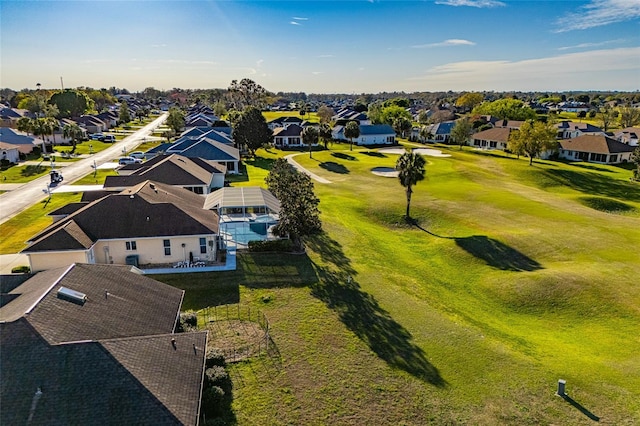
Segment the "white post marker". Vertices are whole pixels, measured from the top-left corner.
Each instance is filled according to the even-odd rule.
[[[559,379],[558,382],[558,388],[556,394],[558,396],[562,397],[566,396],[565,390],[566,380],[562,379]]]

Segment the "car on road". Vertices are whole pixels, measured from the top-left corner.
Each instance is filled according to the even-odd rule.
[[[128,156],[126,157],[120,157],[118,161],[118,164],[121,165],[127,165],[131,164],[142,163],[142,160],[137,158],[133,158],[133,157]]]
[[[137,151],[129,153],[129,157],[135,158],[138,159],[144,159],[145,153],[141,151]]]

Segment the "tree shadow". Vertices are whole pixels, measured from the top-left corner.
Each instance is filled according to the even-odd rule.
[[[254,157],[243,160],[247,164],[253,165],[251,166],[259,168],[266,170],[271,170],[272,163],[276,160],[274,159],[261,157],[259,156],[254,156]],[[246,169],[245,172],[246,174]]]
[[[363,152],[363,154],[374,157],[383,158],[387,158],[388,156],[382,153],[375,151],[365,151],[367,152]]]
[[[45,171],[45,167],[38,165],[26,165],[20,172],[21,176],[24,177],[31,177],[42,173]]]
[[[587,169],[592,170],[609,173],[613,173],[613,171],[609,169],[603,167],[599,167],[590,163],[580,162],[566,162],[567,165],[581,169]]]
[[[561,396],[562,398],[586,416],[592,420],[596,422],[599,422],[600,418],[598,416],[591,412],[579,403],[571,398],[571,397],[565,394]]]
[[[236,277],[245,287],[256,288],[305,287],[317,281],[317,275],[314,267],[309,257],[305,254],[245,252],[237,256],[237,263]]]
[[[633,183],[613,179],[596,173],[557,169],[544,170],[546,175],[555,181],[560,185],[591,195],[597,195],[620,199],[629,201],[640,202],[640,186]]]
[[[497,240],[484,236],[479,235],[461,238],[454,238],[457,245],[464,250],[475,257],[484,261],[490,266],[501,270],[518,271],[532,271],[542,269],[542,265],[524,254],[505,244]]]
[[[310,287],[312,295],[325,303],[328,307],[336,312],[346,327],[354,333],[381,359],[394,368],[400,369],[437,387],[446,387],[446,382],[441,376],[437,368],[429,362],[423,350],[412,342],[413,336],[377,303],[374,297],[362,290],[354,278],[356,274],[351,266],[349,258],[344,255],[339,244],[325,234],[317,240],[311,240],[308,244],[328,262],[327,266],[314,265],[319,280]]]
[[[336,163],[337,162],[323,162],[319,164],[320,167],[328,171],[339,174],[346,174],[350,173],[349,169],[344,166],[344,165]]]
[[[357,158],[354,156],[347,154],[339,152],[333,152],[332,151],[331,156],[342,159],[352,161],[357,161]]]

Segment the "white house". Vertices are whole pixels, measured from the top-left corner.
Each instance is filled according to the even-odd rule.
[[[575,138],[559,140],[559,157],[563,159],[577,161],[582,161],[605,164],[616,164],[630,161],[631,155],[635,148],[628,145],[603,135],[583,135]]]
[[[396,134],[392,127],[386,124],[374,125],[364,125],[362,124],[359,126],[360,130],[360,136],[352,141],[357,145],[363,146],[368,145],[394,145]],[[345,126],[338,125],[333,128],[332,132],[332,136],[334,139],[348,141],[349,139],[344,136],[344,130]]]

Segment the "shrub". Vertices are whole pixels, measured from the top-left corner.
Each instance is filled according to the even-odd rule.
[[[250,251],[255,252],[291,252],[293,248],[292,240],[287,239],[282,240],[262,241],[250,241],[248,245]]]
[[[26,265],[22,265],[20,266],[19,266],[12,268],[11,273],[30,273],[30,267]]]
[[[220,417],[224,412],[225,393],[220,387],[216,386],[212,386],[204,389],[202,399],[202,409],[206,417]]]
[[[180,314],[179,320],[176,329],[176,333],[180,333],[188,331],[197,331],[197,314],[193,312],[185,312]]]
[[[206,368],[211,368],[215,366],[219,366],[222,367],[226,366],[225,358],[223,354],[219,349],[213,348],[208,348],[206,352]]]
[[[217,386],[223,388],[225,384],[229,377],[227,371],[226,373],[225,367],[215,365],[205,370],[205,375],[206,387],[211,386]]]

